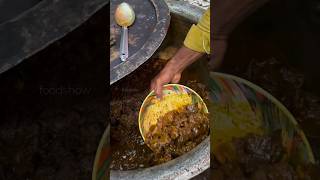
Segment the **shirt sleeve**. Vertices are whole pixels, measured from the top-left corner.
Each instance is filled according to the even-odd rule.
[[[210,54],[210,8],[208,8],[201,18],[197,25],[192,25],[184,41],[184,45],[188,48],[198,52]]]

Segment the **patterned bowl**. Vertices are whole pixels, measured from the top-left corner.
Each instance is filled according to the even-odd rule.
[[[308,163],[315,163],[314,155],[307,139],[303,131],[291,113],[287,110],[285,106],[270,94],[258,86],[244,79],[231,75],[220,73],[211,73],[209,83],[211,101],[208,105],[210,112],[212,112],[210,119],[211,154],[215,154],[218,150],[219,145],[230,141],[234,138],[244,137],[249,134],[270,134],[281,131],[282,143],[283,147],[286,149],[287,157],[292,164],[296,165]]]
[[[165,114],[167,112],[171,111],[180,107],[184,105],[187,105],[198,104],[198,106],[204,113],[208,113],[208,109],[202,98],[193,90],[190,88],[183,85],[177,84],[168,84],[163,86],[163,100],[159,100],[156,96],[153,90],[144,100],[140,109],[138,122],[139,120],[139,129],[142,136],[145,141],[145,136],[148,131],[150,126],[155,124],[158,122],[155,122],[149,119],[145,118],[145,115],[149,108],[161,101],[165,101],[166,96],[177,95],[188,95],[190,101],[184,102],[179,105],[168,106],[168,108],[166,109],[161,110],[161,114]]]
[[[111,157],[110,138],[110,124],[109,124],[104,132],[104,133],[100,141],[95,157],[93,169],[92,174],[92,180],[109,180],[110,178],[109,166],[111,162]]]

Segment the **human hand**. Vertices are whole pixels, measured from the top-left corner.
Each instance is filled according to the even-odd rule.
[[[150,88],[155,91],[155,95],[156,94],[158,98],[161,98],[163,85],[164,85],[171,82],[172,83],[179,83],[181,76],[181,74],[185,68],[201,57],[204,53],[197,52],[190,49],[184,46],[182,46],[166,65],[162,70],[151,82]]]
[[[165,84],[172,83],[179,83],[179,82],[181,78],[181,73],[174,69],[174,67],[168,63],[166,67],[151,81],[151,84],[150,89],[154,91],[158,98],[161,98],[162,96],[162,89]]]

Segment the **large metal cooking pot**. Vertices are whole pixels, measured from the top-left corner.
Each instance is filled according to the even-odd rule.
[[[8,70],[21,62],[25,59],[40,51],[55,41],[66,35],[80,25],[100,9],[110,2],[107,0],[67,0],[0,0],[0,74]]]
[[[210,164],[210,138],[208,137],[201,143],[195,148],[191,151],[169,162],[148,168],[132,170],[128,171],[110,171],[110,179],[115,180],[119,179],[124,180],[134,180],[167,179],[189,179],[196,176],[204,171],[209,168]],[[171,12],[171,21],[167,36],[160,48],[169,46],[170,45],[181,46],[184,39],[189,29],[193,23],[196,23],[204,12],[204,10],[189,4],[177,1],[167,1],[169,7]]]

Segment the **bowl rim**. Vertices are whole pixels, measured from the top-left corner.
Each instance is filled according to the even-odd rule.
[[[184,85],[175,83],[171,83],[169,84],[163,85],[163,87],[178,86],[183,87],[187,89],[197,96],[200,100],[200,101],[204,106],[204,111],[207,113],[209,113],[206,103],[204,102],[202,98],[197,92],[190,88]],[[139,128],[140,133],[144,141],[145,141],[145,138],[142,131],[141,116],[142,118],[142,110],[145,105],[146,101],[150,96],[154,95],[154,90],[152,90],[145,98],[143,102],[140,107],[139,112],[138,120]]]
[[[100,169],[99,169],[100,167],[98,166],[102,150],[105,145],[106,144],[101,142],[105,141],[108,138],[110,138],[110,124],[108,124],[108,125],[103,133],[102,138],[100,139],[98,147],[95,154],[93,165],[92,174],[91,179],[94,180],[99,180],[97,179],[98,175]],[[110,147],[110,142],[109,145]],[[110,156],[111,158],[111,155]]]

